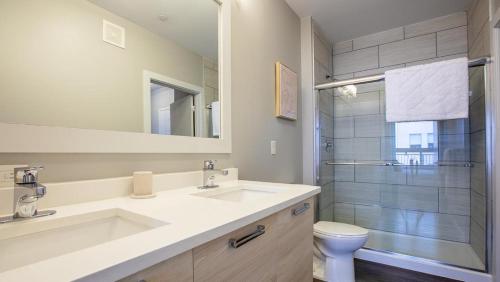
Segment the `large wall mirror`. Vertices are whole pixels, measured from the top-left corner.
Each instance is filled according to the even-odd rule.
[[[208,152],[228,152],[226,141],[224,149],[212,140],[202,144],[191,139],[229,140],[229,83],[225,73],[229,75],[229,41],[228,22],[231,15],[224,15],[223,6],[230,6],[214,0],[1,0],[0,4],[0,121],[2,130],[27,129],[53,135],[50,130],[75,134],[84,139],[97,138],[101,143],[106,141],[98,138],[118,136],[141,140],[142,146],[148,146],[148,138],[162,148],[155,151],[168,152],[202,152],[200,145],[211,145],[219,148]],[[120,150],[144,152],[137,145],[127,145]],[[64,151],[110,151],[105,149],[80,149],[75,146]],[[191,144],[199,149],[176,149],[180,143]],[[0,151],[19,151],[23,150],[0,148]],[[0,141],[0,145],[8,145],[6,141]],[[58,151],[53,148],[46,150],[39,151]]]

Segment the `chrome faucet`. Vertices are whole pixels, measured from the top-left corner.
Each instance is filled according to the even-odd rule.
[[[228,175],[228,170],[223,170],[215,169],[215,165],[216,161],[214,160],[206,160],[204,161],[203,174],[203,186],[199,187],[201,189],[216,188],[220,185],[216,185],[214,181],[215,181],[215,177],[217,174],[224,175]]]
[[[37,204],[38,199],[44,197],[46,193],[46,187],[38,182],[38,173],[44,167],[22,167],[14,169],[14,184],[13,212],[11,216],[0,217],[0,223],[16,221],[28,218],[32,218],[51,215],[56,212],[52,210],[42,211],[38,211]]]

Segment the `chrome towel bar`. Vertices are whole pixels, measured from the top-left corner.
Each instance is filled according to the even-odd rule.
[[[471,167],[475,166],[473,164],[469,162],[461,163],[442,163],[426,165],[419,165],[421,164],[415,165],[416,164],[409,165],[398,163],[387,162],[385,163],[373,163],[353,162],[326,162],[326,165],[352,165],[373,166],[397,166],[418,167]]]

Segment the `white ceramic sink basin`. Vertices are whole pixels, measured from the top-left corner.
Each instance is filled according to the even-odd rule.
[[[270,187],[246,186],[235,186],[237,187],[217,188],[215,189],[193,194],[193,195],[207,198],[211,198],[215,199],[236,202],[242,202],[253,201],[258,200],[279,192],[284,190],[282,188]]]
[[[25,221],[17,223],[10,223],[0,226],[0,272],[12,269],[40,261],[87,248],[135,234],[168,224],[157,220],[120,209],[108,209],[100,211],[50,220],[38,221]]]

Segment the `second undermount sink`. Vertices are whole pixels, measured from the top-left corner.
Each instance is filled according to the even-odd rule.
[[[0,226],[0,272],[5,271],[66,254],[129,236],[168,224],[151,218],[121,209],[108,209],[104,210],[72,216],[41,221],[27,221],[16,223],[8,223]]]
[[[264,198],[279,192],[283,191],[283,188],[270,187],[248,186],[244,185],[242,186],[219,188],[212,190],[196,193],[192,195],[202,197],[235,202],[242,202],[253,201]]]

